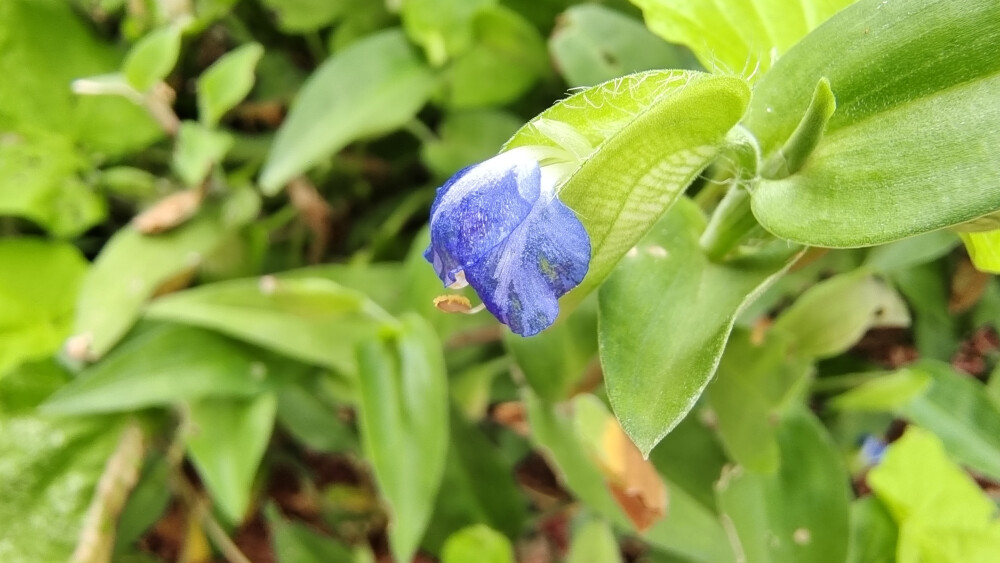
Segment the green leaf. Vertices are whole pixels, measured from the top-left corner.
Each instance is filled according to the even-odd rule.
[[[180,50],[181,40],[181,28],[175,25],[171,25],[160,28],[149,33],[133,46],[123,62],[122,71],[130,85],[140,92],[147,92],[156,84],[164,79],[176,65]]]
[[[450,59],[467,51],[473,43],[475,16],[486,8],[496,5],[497,0],[403,0],[400,15],[407,35],[424,49],[428,59],[434,66],[441,66]]]
[[[262,4],[266,6],[277,15],[279,29],[291,33],[298,33],[314,31],[329,25],[338,19],[350,4],[349,0],[263,0]]]
[[[949,452],[957,461],[991,478],[1000,480],[1000,408],[990,398],[984,385],[957,372],[946,363],[927,360],[908,367],[894,374],[873,380],[838,397],[835,404],[841,408],[874,408],[880,410],[889,410],[937,434]],[[885,404],[864,400],[878,393],[893,397],[885,391],[888,381],[899,381],[901,385],[907,385],[908,392],[897,391],[896,401]]]
[[[687,414],[713,376],[732,326],[741,308],[775,278],[799,251],[782,243],[746,258],[726,263],[713,263],[704,254],[698,242],[706,222],[697,206],[688,199],[682,199],[627,256],[602,287],[599,294],[600,316],[599,340],[609,400],[624,429],[645,455]]]
[[[422,63],[400,30],[388,30],[371,36],[350,46],[321,65],[306,82],[278,132],[261,174],[260,183],[265,193],[273,195],[288,181],[301,174],[355,140],[380,135],[400,127],[413,117],[426,102],[435,84],[434,74]]]
[[[731,520],[734,540],[739,542],[734,551],[745,555],[746,561],[775,563],[786,562],[844,562],[847,555],[849,536],[849,505],[851,494],[848,485],[849,477],[835,445],[820,423],[810,413],[800,410],[788,413],[778,426],[781,466],[774,475],[761,475],[748,472],[737,466],[724,472],[717,489],[719,504],[725,519]]]
[[[248,43],[224,55],[206,69],[198,79],[197,86],[199,118],[205,126],[215,126],[226,112],[234,107],[247,96],[254,84],[254,69],[264,53],[263,47],[257,43]]]
[[[900,408],[914,399],[922,395],[932,383],[931,379],[924,371],[906,369],[898,372],[877,377],[831,400],[830,405],[838,409],[849,411],[893,411]]]
[[[739,0],[717,0],[713,2],[693,2],[685,0],[630,0],[642,9],[647,24],[652,31],[671,42],[683,44],[692,50],[705,68],[726,73],[734,73],[753,76],[767,71],[773,62],[806,35],[839,10],[850,4],[852,0],[762,0],[751,2]]]
[[[474,20],[474,45],[451,64],[447,72],[447,105],[454,109],[464,109],[505,105],[519,99],[548,69],[545,44],[537,29],[516,12],[502,6],[491,6],[478,12]]]
[[[490,109],[452,112],[445,116],[439,128],[439,138],[424,143],[421,148],[422,159],[435,175],[441,178],[447,178],[465,166],[486,160],[497,153],[498,148],[522,125],[522,120],[508,112]]]
[[[108,352],[129,329],[138,317],[142,307],[162,284],[195,268],[224,238],[226,231],[215,210],[203,209],[198,215],[183,225],[166,233],[153,236],[144,235],[130,227],[118,231],[103,248],[84,280],[77,304],[73,333],[87,345],[87,356],[91,359],[98,359]]]
[[[330,367],[349,377],[356,373],[355,348],[359,342],[374,335],[386,314],[360,292],[345,288],[332,281],[320,278],[281,278],[265,277],[219,282],[168,295],[154,301],[146,310],[147,318],[179,322],[209,328],[298,359]]]
[[[88,265],[77,249],[71,245],[30,238],[9,239],[0,239],[0,271],[4,272],[0,280],[0,379],[8,371],[25,361],[41,358],[58,350],[70,330],[76,295]]]
[[[889,447],[882,462],[868,473],[867,482],[877,496],[885,505],[899,526],[899,543],[896,553],[898,561],[991,561],[1000,542],[1000,522],[996,518],[996,505],[968,475],[946,457],[942,444],[934,435],[918,427],[910,426],[902,437]]]
[[[242,522],[250,504],[251,490],[257,470],[271,435],[275,417],[277,400],[272,393],[265,393],[251,400],[209,399],[191,404],[188,416],[192,431],[184,438],[187,452],[200,477],[220,510],[231,523],[237,524]]]
[[[71,380],[72,376],[53,356],[40,361],[23,363],[0,379],[0,414],[4,415],[25,414],[33,413],[37,407],[49,396],[66,383]]]
[[[938,262],[932,262],[893,272],[891,279],[900,292],[905,296],[914,315],[914,338],[918,349],[922,356],[944,361],[950,360],[958,348],[959,338],[958,319],[953,316],[949,310],[950,290],[945,264]]]
[[[206,178],[214,165],[220,163],[233,144],[233,137],[227,133],[210,129],[204,125],[190,121],[183,121],[180,126],[173,156],[172,165],[173,169],[186,186],[193,187],[200,185]]]
[[[903,271],[919,265],[934,261],[950,252],[958,243],[958,239],[955,234],[948,231],[934,231],[905,239],[889,244],[873,247],[865,257],[864,266],[883,274]]]
[[[447,535],[471,522],[480,522],[512,538],[517,538],[521,533],[526,514],[522,493],[514,479],[514,469],[487,435],[473,423],[467,419],[452,405],[450,421],[451,436],[442,487],[437,496],[433,514],[423,546],[432,551],[437,551]]]
[[[596,368],[595,361],[598,347],[597,336],[597,299],[588,299],[570,314],[564,321],[533,337],[525,338],[508,331],[503,335],[504,343],[513,355],[527,382],[542,399],[552,403],[568,398],[572,390],[584,377],[589,369]]]
[[[962,240],[974,265],[978,270],[995,274],[1000,273],[1000,230],[982,232],[969,232],[960,234]]]
[[[591,86],[634,72],[664,68],[690,68],[693,61],[684,60],[679,49],[664,42],[649,31],[642,23],[615,10],[598,4],[580,4],[569,8],[559,17],[558,24],[549,39],[549,50],[560,73],[571,87]]]
[[[317,380],[311,378],[304,381],[291,381],[286,385],[280,385],[276,390],[278,402],[277,411],[278,422],[295,438],[311,450],[319,452],[336,452],[357,451],[357,440],[351,425],[341,418],[337,403],[332,401],[330,395]]]
[[[735,560],[725,529],[716,514],[708,509],[692,496],[690,492],[673,482],[665,480],[669,495],[667,515],[641,536],[643,540],[651,545],[678,555],[689,561],[727,562]],[[710,478],[715,479],[718,474],[712,474]]]
[[[812,369],[811,361],[790,359],[787,342],[771,337],[761,344],[754,344],[748,331],[739,329],[731,335],[719,364],[717,377],[707,388],[708,404],[716,415],[719,438],[734,461],[755,472],[770,473],[778,468],[780,460],[775,421],[779,419],[782,408],[795,398],[788,397],[798,391]]]
[[[115,449],[123,426],[118,420],[106,418],[84,418],[54,419],[27,415],[0,418],[0,479],[4,484],[0,489],[0,519],[4,524],[0,536],[0,560],[11,563],[32,563],[44,561],[69,561],[106,461]]]
[[[545,456],[560,482],[564,485],[592,511],[624,529],[631,528],[627,518],[612,496],[604,482],[604,477],[591,458],[586,445],[577,430],[576,418],[571,408],[573,403],[551,404],[540,399],[528,388],[523,388],[522,392],[532,433],[530,438]],[[589,444],[595,437],[586,437]],[[582,394],[579,400],[586,400]]]
[[[79,376],[52,396],[41,408],[45,412],[64,414],[96,413],[133,410],[145,407],[169,405],[179,401],[210,397],[244,397],[256,395],[262,390],[264,378],[281,370],[281,364],[269,363],[252,349],[210,331],[175,325],[163,325],[148,329],[129,339],[105,359],[81,372]]]
[[[322,563],[345,562],[354,561],[347,547],[329,537],[321,535],[305,525],[289,521],[282,517],[278,511],[273,505],[269,505],[265,511],[271,532],[271,539],[277,559],[281,563]]]
[[[71,92],[70,84],[77,78],[114,72],[119,66],[122,54],[112,45],[100,41],[91,24],[78,14],[73,4],[56,0],[5,0],[0,7],[0,76],[5,77],[0,83],[0,130],[29,134],[45,131],[80,143],[84,148],[113,156],[136,150],[163,136],[162,132],[144,109],[121,97],[89,97],[81,100]],[[42,153],[35,166],[56,155]],[[11,191],[0,186],[0,193]],[[10,150],[5,146],[0,154]]]
[[[138,539],[163,516],[169,506],[171,498],[170,475],[171,467],[165,457],[152,457],[147,461],[137,484],[131,492],[118,520],[118,525],[115,535],[115,556],[119,555]]]
[[[441,346],[431,326],[415,314],[401,317],[401,325],[378,338],[362,343],[359,349],[360,393],[360,414],[363,442],[380,491],[390,510],[389,543],[396,560],[409,560],[415,551],[427,525],[444,470],[448,440],[448,405],[447,380]]]
[[[813,286],[797,299],[794,304],[782,313],[774,323],[772,330],[781,334],[789,341],[790,353],[809,358],[825,358],[843,353],[856,343],[873,326],[909,326],[909,314],[905,304],[894,290],[860,270],[830,278]]]
[[[85,163],[68,137],[50,133],[35,133],[23,135],[13,133],[0,138],[0,214],[28,218],[57,237],[73,237],[103,220],[106,214],[106,203],[77,176]]]
[[[501,534],[482,524],[478,524],[458,531],[451,535],[444,546],[441,559],[442,563],[514,563],[514,552],[509,540]]]
[[[559,142],[546,135],[543,120],[559,122],[585,144],[596,148],[581,158],[581,164],[561,186],[560,199],[576,212],[591,238],[592,256],[588,276],[568,299],[577,302],[599,285],[621,259],[681,195],[684,190],[713,159],[726,141],[726,134],[740,119],[748,101],[749,91],[745,82],[737,78],[686,71],[651,71],[627,76],[575,94],[546,110],[521,129],[505,146],[505,151],[520,146],[536,145],[560,148]]]
[[[895,559],[898,531],[896,525],[891,516],[881,502],[873,496],[867,496],[853,501],[851,505],[851,538],[847,561],[851,563],[895,563]]]
[[[598,519],[590,519],[574,531],[566,563],[620,563],[622,559],[621,552],[613,532],[607,523]]]
[[[711,420],[704,411],[695,410],[690,413],[670,434],[653,449],[649,458],[659,473],[683,490],[706,510],[712,512],[716,510],[715,483],[725,465],[731,463],[718,440],[715,428],[710,426]],[[672,513],[668,506],[668,520]],[[670,495],[675,493],[671,488]]]
[[[828,124],[823,138],[798,173],[781,180],[762,180],[753,192],[753,213],[765,228],[780,237],[813,246],[852,247],[883,243],[965,222],[1000,209],[1000,192],[992,188],[1000,178],[990,147],[1000,145],[1000,106],[992,102],[1000,85],[1000,62],[993,48],[1000,38],[1000,5],[991,0],[966,0],[947,2],[861,0],[833,17],[790,50],[758,83],[744,124],[757,136],[763,155],[768,158],[790,136],[811,98],[813,87],[822,78],[829,80],[838,106]],[[889,69],[910,69],[899,73]]]

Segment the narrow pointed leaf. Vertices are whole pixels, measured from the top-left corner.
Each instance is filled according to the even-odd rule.
[[[278,132],[261,174],[260,183],[265,193],[274,194],[287,182],[334,154],[353,141],[385,133],[401,126],[414,116],[427,100],[435,83],[434,77],[401,32],[397,29],[375,34],[352,45],[324,62],[307,81]]]
[[[251,488],[260,462],[272,432],[276,409],[276,397],[269,392],[250,400],[210,399],[192,404],[190,410],[191,433],[185,440],[188,453],[203,482],[226,518],[234,524],[242,521],[250,503]]]
[[[743,306],[786,267],[798,251],[782,243],[751,258],[725,263],[713,263],[704,254],[698,242],[706,222],[699,209],[689,200],[684,199],[675,206],[629,254],[599,292],[600,315],[599,334],[601,357],[609,400],[625,431],[646,455],[687,414],[713,376],[735,318]]]
[[[441,345],[429,324],[421,318],[411,314],[403,317],[400,326],[387,329],[385,334],[362,344],[359,349],[360,408],[363,443],[373,469],[378,487],[389,508],[389,543],[396,560],[409,561],[416,550],[430,518],[444,469],[449,432],[447,382]]]
[[[265,49],[258,43],[250,43],[224,55],[210,66],[197,80],[199,117],[201,122],[207,126],[215,126],[226,112],[238,104],[250,91],[254,83],[254,70]]]
[[[965,222],[1000,209],[1000,168],[996,167],[995,148],[1000,145],[1000,105],[994,103],[1000,91],[1000,61],[995,47],[1000,38],[1000,4],[992,0],[861,0],[827,21],[783,56],[758,83],[745,123],[758,139],[766,159],[790,136],[808,105],[816,83],[823,77],[829,81],[837,106],[824,135],[799,172],[782,180],[764,180],[753,192],[753,212],[764,227],[783,238],[815,246],[852,247],[879,244]]]

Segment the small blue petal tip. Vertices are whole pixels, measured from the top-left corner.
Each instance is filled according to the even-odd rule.
[[[576,215],[557,198],[553,186],[545,183],[537,160],[529,150],[515,149],[457,173],[437,191],[430,218],[431,243],[424,254],[446,287],[459,288],[467,283],[474,288],[488,310],[515,333],[524,336],[534,335],[551,325],[558,315],[558,298],[580,283],[588,271],[591,249],[589,237]]]

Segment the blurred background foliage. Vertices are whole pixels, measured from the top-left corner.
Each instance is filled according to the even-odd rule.
[[[564,321],[532,340],[513,336],[487,315],[444,315],[431,304],[444,289],[424,259],[426,215],[436,187],[459,169],[493,155],[523,124],[571,90],[650,68],[701,68],[694,54],[649,32],[637,7],[623,0],[1,0],[0,5],[0,554],[0,561],[282,561],[639,561],[976,561],[1000,545],[995,512],[1000,479],[1000,373],[997,368],[1000,284],[974,268],[955,234],[935,232],[870,249],[807,252],[791,270],[738,315],[714,381],[689,415],[643,459],[609,409],[598,358],[598,299],[589,297]],[[673,229],[716,203],[701,179],[655,236],[678,241],[669,252],[692,252]],[[720,51],[718,64],[746,77],[768,65]],[[710,283],[754,289],[760,283],[719,267]],[[648,295],[612,279],[603,291],[633,296],[644,309]],[[648,11],[654,32],[681,43],[679,36]]]

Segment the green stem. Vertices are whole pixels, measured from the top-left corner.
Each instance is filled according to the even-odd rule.
[[[734,181],[729,190],[714,212],[700,240],[700,245],[707,256],[714,261],[720,261],[748,235],[758,224],[751,210],[749,193],[739,184]]]

